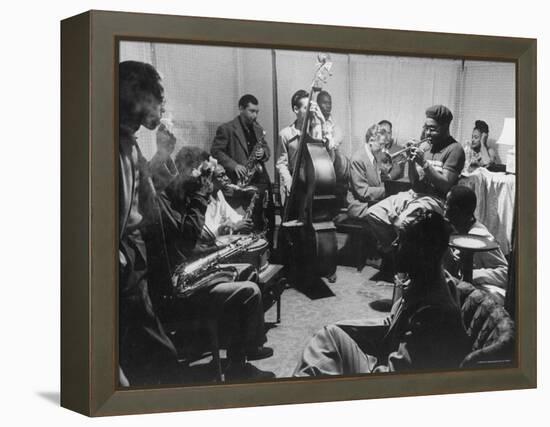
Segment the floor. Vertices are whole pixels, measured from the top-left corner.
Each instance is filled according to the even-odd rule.
[[[267,346],[274,348],[274,356],[263,360],[250,362],[257,368],[263,371],[272,372],[276,378],[290,377],[309,338],[314,333],[325,325],[347,319],[384,319],[388,314],[393,288],[391,283],[376,280],[377,269],[366,265],[360,273],[355,267],[337,266],[337,280],[333,283],[324,280],[324,289],[318,289],[317,295],[312,297],[292,288],[285,289],[281,296],[281,323],[276,323],[276,308],[274,304],[265,314],[267,333]],[[189,383],[201,383],[213,381],[213,368],[211,355],[194,362],[189,373]],[[225,353],[222,349],[221,354],[224,363]]]
[[[267,344],[274,349],[274,355],[270,358],[253,363],[261,370],[273,372],[277,378],[283,378],[291,375],[302,351],[310,336],[325,325],[347,319],[382,319],[388,315],[386,308],[392,296],[393,286],[386,282],[378,282],[371,279],[378,272],[374,268],[366,266],[360,273],[356,268],[351,267],[339,266],[337,270],[337,280],[332,284],[324,281],[327,288],[323,293],[327,296],[313,299],[292,288],[286,289],[281,296],[282,306],[280,324],[274,324],[276,316],[275,306],[271,307],[266,313],[265,317],[266,323],[270,328],[267,333]]]

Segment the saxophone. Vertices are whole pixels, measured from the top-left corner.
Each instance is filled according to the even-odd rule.
[[[259,236],[252,235],[242,237],[229,244],[225,247],[195,261],[178,265],[172,277],[172,284],[174,292],[177,297],[186,297],[205,287],[217,284],[223,282],[234,281],[237,277],[238,273],[236,268],[232,266],[220,266],[219,264],[228,259],[238,254],[243,252],[250,246],[259,240]]]
[[[252,218],[252,217],[257,201],[259,197],[259,193],[257,189],[257,187],[251,198],[249,205],[246,210],[243,216],[243,220],[253,219]]]
[[[244,178],[242,178],[237,181],[237,185],[242,188],[249,186],[253,178],[259,173],[263,170],[262,162],[256,159],[255,153],[258,148],[262,148],[263,144],[266,144],[265,137],[267,132],[263,131],[262,135],[258,142],[254,146],[254,147],[249,156],[245,165],[244,165],[247,171]]]

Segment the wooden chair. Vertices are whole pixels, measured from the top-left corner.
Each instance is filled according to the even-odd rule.
[[[215,369],[216,381],[220,382],[224,382],[224,377],[221,364],[220,353],[220,347],[218,327],[218,316],[194,310],[191,304],[186,304],[180,301],[174,303],[165,305],[160,316],[164,327],[172,337],[178,353],[178,359],[189,366],[193,363],[211,354]],[[195,344],[194,338],[199,336],[207,341],[204,347],[191,347],[186,341],[190,341]]]
[[[353,258],[353,264],[359,272],[363,269],[369,256],[374,253],[373,245],[375,240],[366,226],[365,222],[351,217],[347,213],[347,209],[343,208],[340,213],[334,218],[334,222],[337,232],[348,235],[349,243]]]

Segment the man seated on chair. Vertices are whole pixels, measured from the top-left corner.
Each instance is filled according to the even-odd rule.
[[[390,318],[379,323],[367,322],[354,322],[348,321],[326,326],[315,334],[306,346],[293,376],[350,375],[363,373],[416,371],[426,369],[457,369],[467,353],[469,341],[464,328],[454,279],[443,269],[442,258],[447,249],[451,226],[441,215],[431,210],[419,214],[402,229],[396,244],[396,255],[398,271],[408,274],[409,279],[400,299],[394,304]],[[355,325],[348,334],[346,325]]]
[[[369,208],[366,219],[379,244],[382,253],[388,255],[391,251],[391,243],[397,235],[398,230],[407,224],[419,211],[433,210],[443,215],[445,197],[450,188],[455,185],[464,166],[465,156],[463,148],[450,134],[449,129],[453,116],[450,110],[442,105],[435,105],[425,110],[426,117],[423,132],[428,141],[424,145],[413,145],[409,147],[408,167],[409,179],[412,186],[411,190],[394,195],[387,198]],[[386,260],[392,259],[386,256]]]
[[[387,177],[380,163],[380,157],[382,146],[387,142],[388,133],[375,124],[367,130],[365,138],[365,144],[357,151],[353,155],[350,162],[350,191],[348,195],[348,215],[353,218],[364,218],[367,214],[368,207],[385,197],[385,189],[383,183],[383,179]]]
[[[484,237],[494,241],[494,237],[485,226],[476,219],[474,215],[477,203],[476,193],[468,187],[462,186],[455,186],[448,192],[446,203],[445,215],[459,234],[468,234]],[[473,258],[473,284],[486,290],[504,297],[507,288],[508,278],[508,263],[500,247],[494,250],[474,253]],[[446,267],[452,274],[458,270],[460,255],[459,250],[453,250],[446,261]]]
[[[222,235],[233,234],[247,234],[251,232],[254,225],[251,218],[246,218],[234,210],[225,199],[224,192],[228,187],[230,181],[223,166],[216,163],[213,173],[213,191],[210,197],[205,216],[205,222],[204,229],[205,233],[215,238]]]
[[[203,228],[209,199],[213,191],[212,174],[215,164],[208,161],[208,153],[196,148],[183,147],[177,155],[175,161],[179,175],[166,190],[159,195],[160,219],[149,234],[153,253],[151,269],[157,286],[171,286],[171,278],[177,266],[185,262],[191,254]],[[272,376],[255,368],[245,361],[264,359],[271,356],[274,352],[271,348],[262,346],[266,341],[262,297],[258,286],[249,280],[213,284],[197,291],[188,297],[168,300],[164,305],[160,316],[177,320],[179,312],[185,314],[185,306],[200,307],[197,311],[218,316],[218,324],[221,331],[220,336],[222,343],[227,342],[229,364],[226,374],[228,378],[241,378],[265,376]],[[165,295],[171,295],[172,289],[164,288]]]
[[[403,149],[398,145],[393,137],[393,125],[388,119],[384,119],[380,121],[379,120],[378,125],[379,129],[385,131],[387,135],[386,142],[385,146],[383,147],[385,151],[391,155]],[[388,170],[389,168],[388,177],[389,180],[397,180],[403,177],[404,173],[404,163],[399,161],[385,160],[384,159],[383,163],[388,163]]]

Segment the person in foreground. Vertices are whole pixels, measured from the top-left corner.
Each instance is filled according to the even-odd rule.
[[[453,278],[445,272],[442,266],[442,258],[447,249],[451,227],[441,215],[431,210],[420,214],[405,226],[396,242],[398,271],[408,274],[409,279],[401,297],[394,305],[390,318],[379,324],[369,324],[360,332],[355,331],[353,339],[342,327],[335,324],[326,326],[315,334],[305,348],[293,376],[342,375],[378,372],[398,372],[428,369],[457,369],[468,351],[468,339],[464,328]]]
[[[459,234],[469,234],[484,237],[492,241],[496,240],[486,227],[475,218],[474,213],[476,208],[477,200],[475,192],[467,186],[455,186],[450,191],[447,197],[445,215]],[[501,249],[499,248],[491,251],[475,252],[473,256],[473,272],[472,279],[474,285],[481,287],[490,292],[505,297],[508,281],[508,263]],[[449,256],[445,263],[445,268],[453,274],[458,269],[459,251],[453,252],[449,251]]]
[[[171,150],[170,135],[161,130],[157,131],[158,154],[149,162],[144,158],[137,142],[136,133],[141,126],[150,130],[160,128],[164,98],[164,91],[159,73],[151,65],[135,61],[126,61],[119,64],[119,262],[119,291],[118,298],[120,383],[142,386],[181,381],[183,377],[177,362],[177,353],[173,343],[165,331],[157,315],[155,306],[152,300],[147,266],[149,254],[146,249],[143,233],[144,226],[152,220],[156,196],[178,175],[169,154]],[[152,179],[152,170],[156,171],[156,179]]]

